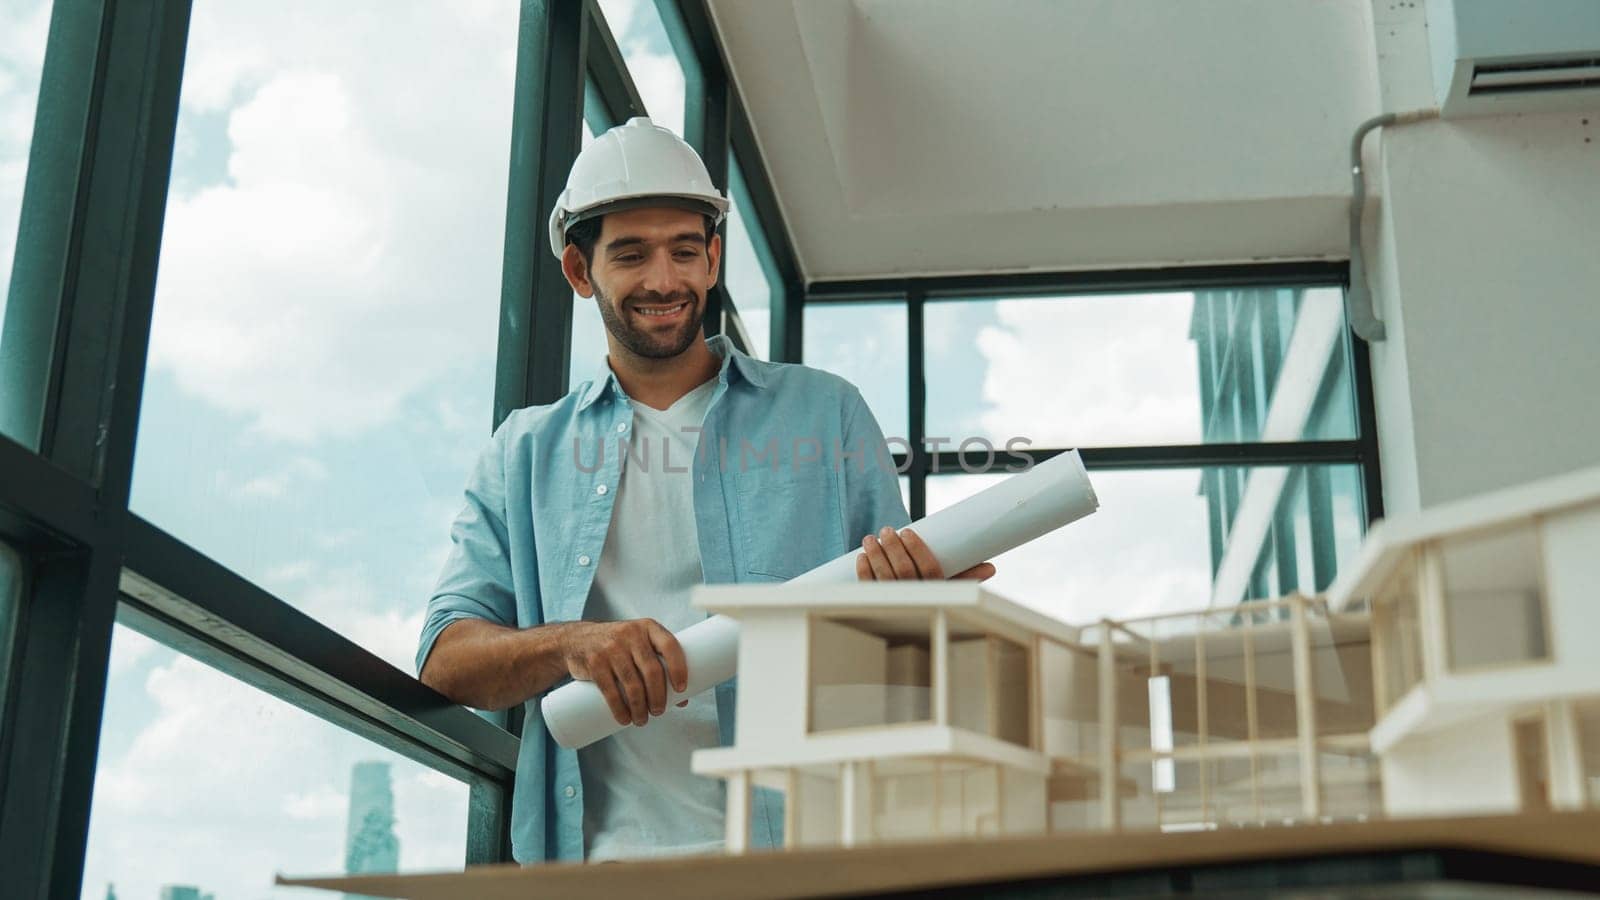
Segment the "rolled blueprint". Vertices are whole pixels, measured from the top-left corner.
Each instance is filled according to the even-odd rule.
[[[959,573],[1094,512],[1099,505],[1076,450],[1056,456],[911,525],[948,574]],[[681,693],[669,689],[668,715],[672,715],[678,700],[699,694],[735,676],[737,664],[738,623],[732,618],[716,614],[676,634],[689,665],[687,690]],[[546,694],[541,705],[545,725],[559,745],[569,748],[581,748],[620,731],[601,692],[589,681],[574,681]],[[790,583],[844,583],[857,581],[855,561],[861,550],[856,549],[791,579]]]

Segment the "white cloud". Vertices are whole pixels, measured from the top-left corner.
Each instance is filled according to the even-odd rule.
[[[996,592],[1072,624],[1087,624],[1104,617],[1123,619],[1163,612],[1205,608],[1211,596],[1205,501],[1196,493],[1199,478],[1193,470],[1166,471],[1094,473],[1091,478],[1101,503],[1099,512],[995,559],[997,574],[986,584]],[[932,476],[928,483],[928,509],[935,512],[998,481],[1002,476]]]
[[[284,814],[294,820],[305,821],[335,819],[348,813],[349,795],[328,786],[321,786],[308,791],[291,793],[284,798],[281,809]]]
[[[1179,294],[1005,300],[991,305],[996,322],[976,331],[976,356],[958,353],[961,331],[970,321],[954,314],[929,315],[931,358],[972,365],[982,382],[981,402],[970,411],[949,407],[939,413],[948,428],[968,428],[999,443],[1014,436],[1028,437],[1036,448],[1189,442],[1200,439],[1200,406],[1195,346],[1188,338],[1192,296]],[[1073,624],[1205,607],[1210,597],[1207,509],[1194,470],[1095,473],[1091,477],[1102,505],[1098,513],[995,559],[998,574],[987,584],[998,592]],[[928,479],[928,511],[946,507],[1003,477],[958,475]]]
[[[161,647],[159,643],[141,633],[129,629],[119,632],[120,637],[113,645],[108,668],[108,677],[114,680],[133,669],[147,659]]]
[[[350,771],[355,762],[375,758],[392,764],[402,871],[459,869],[464,861],[467,785],[427,770],[190,659],[162,649],[163,659],[144,681],[113,681],[108,706],[150,703],[156,710],[124,755],[102,761],[97,773],[84,897],[103,897],[107,881],[116,883],[120,897],[154,897],[162,884],[194,884],[225,899],[299,895],[270,888],[274,873],[335,873],[342,869]],[[116,639],[119,644],[132,633],[118,626]]]
[[[624,48],[627,64],[653,121],[681,134],[684,127],[685,101],[685,82],[681,66],[674,56],[649,51],[643,42],[634,42]]]
[[[653,121],[681,135],[684,128],[685,96],[685,80],[682,67],[673,54],[655,8],[638,0],[600,0],[601,9],[608,26],[616,37],[630,74]]]
[[[289,458],[281,468],[274,472],[257,475],[242,482],[237,489],[240,494],[247,497],[277,498],[288,494],[291,489],[303,483],[325,481],[329,475],[328,469],[322,462],[311,456],[301,454]]]
[[[426,612],[423,598],[400,609],[376,587],[369,567],[357,564],[331,567],[310,560],[300,559],[265,568],[258,582],[264,589],[286,600],[322,623],[405,672],[412,673],[417,642]],[[423,568],[432,562],[432,557],[419,565],[419,573],[434,574],[438,568]],[[441,555],[449,551],[445,547],[439,551]]]
[[[355,434],[393,421],[404,398],[476,354],[494,354],[508,161],[516,8],[502,5],[393,7],[386,3],[341,4],[334,16],[305,5],[279,9],[206,3],[197,7],[183,97],[184,114],[207,112],[227,116],[227,180],[169,200],[151,351],[151,367],[169,369],[184,389],[227,411],[246,414],[253,430],[294,443]]]
[[[984,327],[977,336],[978,351],[987,362],[983,385],[984,410],[978,416],[984,433],[1004,438],[1021,435],[1032,439],[1034,446],[1092,446],[1198,442],[1201,436],[1196,347],[1187,337],[1192,296],[1167,294],[1084,298],[1007,300],[996,305],[998,325]]]

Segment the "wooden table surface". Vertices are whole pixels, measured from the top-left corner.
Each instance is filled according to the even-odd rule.
[[[856,849],[804,850],[601,864],[492,865],[449,873],[277,879],[280,884],[417,900],[528,898],[759,898],[826,897],[1201,865],[1412,850],[1460,850],[1600,866],[1600,811],[1519,816],[1393,820],[1362,823],[1228,829],[1185,833],[1076,833],[1037,837],[888,845]]]

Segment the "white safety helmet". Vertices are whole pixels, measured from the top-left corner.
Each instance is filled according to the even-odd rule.
[[[566,230],[574,223],[618,210],[659,205],[678,205],[709,215],[719,224],[730,206],[726,197],[715,187],[701,158],[683,139],[645,117],[637,117],[600,135],[576,157],[565,188],[550,215],[549,233],[552,252],[560,259],[566,244]]]

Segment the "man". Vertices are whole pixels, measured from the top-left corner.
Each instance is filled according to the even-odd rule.
[[[705,617],[687,604],[693,583],[786,580],[860,545],[857,573],[863,579],[944,578],[931,552],[906,526],[908,519],[877,423],[852,384],[818,369],[753,361],[720,336],[705,340],[701,320],[718,272],[722,245],[714,229],[729,207],[692,148],[666,130],[638,117],[598,138],[577,158],[551,220],[551,247],[575,293],[595,301],[607,328],[608,354],[594,375],[556,403],[516,411],[498,427],[468,481],[465,506],[452,527],[453,546],[428,608],[418,653],[420,679],[456,702],[485,710],[525,704],[526,717],[516,776],[511,842],[517,860],[610,859],[714,850],[722,845],[724,797],[720,782],[691,774],[689,753],[732,740],[732,683],[667,709],[668,684],[682,691],[688,665],[673,633]],[[557,747],[543,726],[536,699],[568,678],[591,681],[602,691],[618,723],[636,726],[577,752]],[[755,800],[753,845],[780,843],[782,814],[775,796],[763,793]],[[994,568],[986,562],[957,577],[986,578]]]

